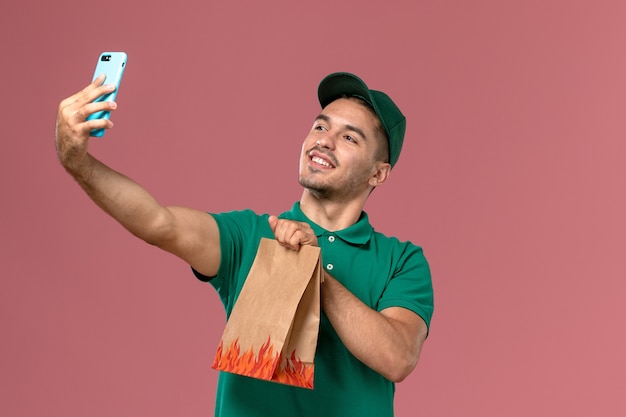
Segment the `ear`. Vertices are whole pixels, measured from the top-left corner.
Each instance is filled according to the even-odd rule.
[[[390,174],[391,166],[389,163],[380,162],[376,162],[375,169],[374,173],[372,175],[369,180],[369,186],[376,187],[384,183]]]

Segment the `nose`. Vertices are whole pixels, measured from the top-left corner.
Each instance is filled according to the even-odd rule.
[[[323,136],[317,139],[316,146],[329,149],[334,149],[335,145],[335,139],[333,135],[329,133],[328,133]]]

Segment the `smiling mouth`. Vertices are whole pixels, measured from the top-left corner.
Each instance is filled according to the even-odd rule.
[[[319,157],[312,157],[311,160],[313,162],[320,165],[330,168],[332,168],[331,164]]]
[[[331,162],[329,160],[322,157],[319,152],[314,151],[316,150],[312,150],[308,153],[309,159],[310,161],[315,164],[326,168],[334,168],[337,166]],[[329,155],[328,158],[330,159]]]

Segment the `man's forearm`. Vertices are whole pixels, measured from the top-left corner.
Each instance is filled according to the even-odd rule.
[[[424,329],[414,327],[421,326],[420,319],[414,320],[415,314],[399,308],[389,309],[391,313],[400,313],[397,317],[389,316],[368,307],[333,277],[325,273],[324,282],[322,286],[322,306],[333,327],[349,351],[359,360],[388,379],[398,382],[404,379],[415,368],[425,333]],[[403,319],[409,317],[408,322]]]
[[[134,181],[108,167],[87,153],[79,166],[66,167],[67,170],[93,201],[101,208],[115,219],[133,234],[146,241],[152,242],[156,236],[163,233],[163,226],[168,213],[147,191]]]
[[[75,179],[94,202],[136,236],[181,258],[205,275],[211,276],[217,272],[220,258],[219,233],[215,219],[206,213],[181,207],[163,207],[141,186],[127,177],[111,169],[91,156],[88,151],[91,130],[108,129],[114,127],[109,119],[88,119],[89,115],[99,111],[114,111],[117,107],[116,102],[94,101],[100,96],[111,93],[116,86],[103,85],[104,76],[100,76],[82,90],[61,101],[58,108],[55,136],[57,154],[62,165]]]

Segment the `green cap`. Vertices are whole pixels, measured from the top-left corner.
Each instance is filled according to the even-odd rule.
[[[371,105],[380,120],[388,138],[389,154],[389,162],[392,167],[395,165],[399,157],[403,142],[406,128],[406,118],[388,95],[380,91],[370,90],[364,82],[358,77],[352,74],[344,72],[338,72],[326,76],[320,83],[318,90],[318,97],[322,108],[344,95],[357,97],[362,99]]]

